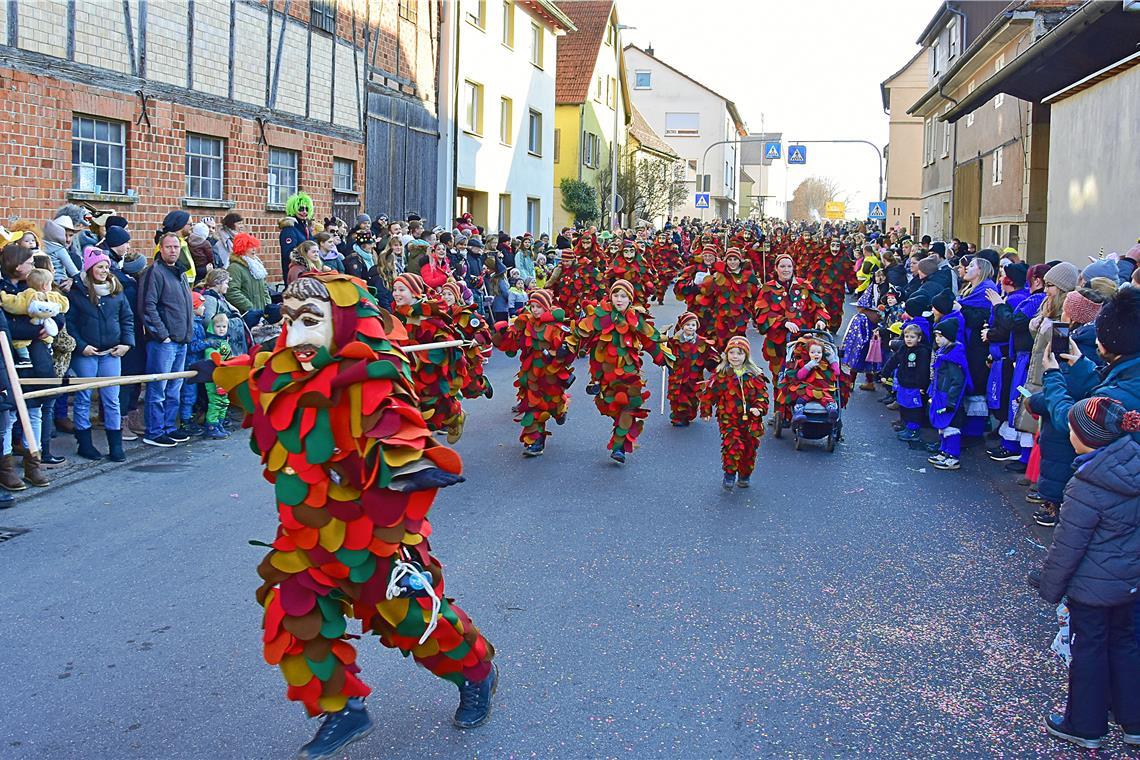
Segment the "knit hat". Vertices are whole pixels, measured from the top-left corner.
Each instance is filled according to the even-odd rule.
[[[795,262],[792,256],[786,253],[782,253],[776,257],[773,263],[773,267],[778,266],[779,262],[784,259],[788,260],[792,263],[794,268]]]
[[[1140,330],[1136,330],[1140,322],[1140,288],[1126,287],[1119,290],[1115,297],[1103,304],[1095,322],[1097,340],[1109,353],[1121,355],[1129,355],[1140,353]]]
[[[411,292],[414,297],[419,298],[423,297],[426,291],[426,285],[423,279],[420,275],[413,273],[405,272],[394,279],[393,286],[398,283],[403,285]]]
[[[234,255],[244,255],[259,248],[259,241],[255,237],[248,233],[241,233],[234,237],[232,245],[232,250]]]
[[[545,289],[536,289],[528,294],[528,302],[540,306],[547,311],[552,311],[554,307],[554,296],[551,290]]]
[[[930,249],[931,253],[939,256],[940,257],[945,257],[946,251],[946,247],[945,242],[939,241],[933,243]]]
[[[1116,261],[1111,259],[1102,259],[1089,264],[1081,273],[1081,277],[1086,284],[1096,277],[1107,277],[1115,282],[1119,280],[1118,266]]]
[[[126,228],[128,225],[128,221],[125,217],[117,215],[108,216],[108,218],[103,228],[108,231],[113,228]]]
[[[1140,411],[1128,411],[1120,401],[1109,397],[1100,396],[1086,399],[1072,406],[1068,415],[1069,429],[1083,444],[1091,449],[1102,447],[1112,443],[1127,433],[1140,432]]]
[[[924,295],[914,295],[905,302],[904,309],[906,314],[912,317],[917,317],[921,316],[930,309],[931,305],[930,299]]]
[[[1078,282],[1079,272],[1076,266],[1068,262],[1060,262],[1049,269],[1044,278],[1045,283],[1053,285],[1063,292],[1069,292],[1075,290]]]
[[[751,356],[751,348],[748,340],[746,337],[737,335],[731,338],[726,345],[726,352],[733,348],[737,348],[743,350],[747,356]]]
[[[979,251],[974,256],[989,262],[992,268],[995,273],[1001,271],[1000,262],[1000,257],[997,251],[991,248],[987,248]]]
[[[356,245],[362,246],[375,244],[375,239],[369,230],[361,230],[356,233],[354,240]]]
[[[937,271],[941,264],[941,258],[937,255],[933,254],[919,260],[917,266],[919,271],[928,277]]]
[[[484,246],[483,240],[478,236],[474,235],[467,240],[467,244],[468,248],[482,249]]]
[[[104,242],[107,248],[113,248],[131,241],[131,234],[123,227],[115,226],[106,228],[106,233],[104,237]]]
[[[110,260],[105,251],[95,246],[88,246],[83,249],[82,268],[85,273],[96,265],[102,262],[110,264]]]
[[[624,279],[618,279],[610,286],[609,294],[612,298],[613,293],[620,290],[626,293],[632,303],[634,296],[634,290],[631,283]]]
[[[1078,325],[1088,324],[1095,319],[1101,308],[1102,304],[1092,300],[1083,295],[1080,291],[1074,290],[1067,294],[1064,300],[1064,311],[1072,322]]]
[[[943,315],[949,314],[953,311],[954,297],[952,293],[949,289],[945,289],[931,298],[931,304],[933,308]]]
[[[370,226],[372,221],[370,216],[365,213],[360,213],[355,218],[355,226]]]
[[[1015,263],[1007,265],[1004,269],[1005,278],[1009,280],[1009,284],[1013,287],[1017,289],[1023,288],[1026,284],[1029,268],[1027,264],[1023,263]]]
[[[185,227],[191,218],[189,213],[183,210],[174,210],[165,215],[162,225],[162,232],[179,232]]]
[[[959,327],[959,321],[956,319],[943,319],[935,325],[934,331],[941,334],[951,342],[957,342]]]
[[[732,247],[725,252],[724,258],[727,260],[730,257],[735,257],[740,260],[744,258],[741,251],[738,248]]]
[[[192,307],[196,310],[204,304],[204,298],[200,293],[196,291],[192,291]]]
[[[453,280],[449,280],[440,287],[440,293],[446,290],[451,292],[457,304],[463,304],[464,300],[461,287],[458,283]]]
[[[191,233],[196,236],[205,239],[209,237],[209,227],[203,222],[198,222],[193,225],[191,229]]]
[[[698,330],[700,326],[700,321],[698,317],[694,312],[686,311],[678,317],[675,327],[675,332],[680,332],[686,323],[691,321],[697,323]]]

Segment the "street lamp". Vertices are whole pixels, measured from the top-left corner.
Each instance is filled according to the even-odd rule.
[[[611,183],[610,206],[611,214],[610,225],[612,231],[618,229],[617,196],[618,158],[619,154],[618,137],[620,96],[615,86],[614,101],[614,116],[611,152]],[[638,27],[614,23],[617,73],[615,80],[624,93],[624,85],[621,74],[621,61],[623,53],[620,39],[621,31]]]

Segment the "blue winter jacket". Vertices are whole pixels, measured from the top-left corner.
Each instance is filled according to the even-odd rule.
[[[100,297],[97,305],[92,302],[82,277],[76,276],[68,296],[70,304],[66,317],[68,331],[76,343],[75,351],[78,356],[89,345],[101,351],[120,345],[134,346],[136,337],[133,310],[123,291],[107,296]]]
[[[1113,443],[1077,458],[1077,471],[1066,489],[1057,527],[1042,571],[1040,593],[1047,602],[1057,603],[1064,594],[1079,604],[1102,607],[1118,606],[1140,599],[1140,446],[1129,436],[1123,436]]]
[[[1077,402],[1094,396],[1106,396],[1120,401],[1127,410],[1140,410],[1140,353],[1120,358],[1115,364],[1099,368],[1090,360],[1082,357],[1064,373],[1059,370],[1047,370],[1043,376],[1043,390],[1046,406],[1055,426],[1067,430],[1069,409]],[[1132,438],[1140,443],[1140,433],[1132,433]]]

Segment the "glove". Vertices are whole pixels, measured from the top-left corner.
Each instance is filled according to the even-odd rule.
[[[251,309],[242,316],[242,319],[246,326],[251,329],[259,324],[264,312],[261,310]]]
[[[267,306],[264,311],[264,319],[270,324],[277,324],[281,319],[281,304],[275,302]]]
[[[433,467],[417,471],[405,477],[401,477],[393,480],[389,486],[393,490],[404,492],[414,492],[442,488],[466,481],[464,476]]]
[[[213,382],[213,373],[216,368],[213,360],[201,360],[187,366],[187,370],[193,371],[197,374],[185,381],[190,383],[201,384]]]

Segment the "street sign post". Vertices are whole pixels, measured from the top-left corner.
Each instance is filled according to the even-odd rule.
[[[802,145],[789,145],[787,164],[792,165],[806,165],[806,147]]]
[[[695,193],[695,199],[694,204],[697,209],[706,209],[710,208],[710,193],[705,192]]]
[[[764,142],[764,159],[769,160],[777,160],[781,158],[781,152],[782,144],[777,141]]]
[[[845,202],[837,201],[828,201],[825,206],[825,218],[833,220],[841,220],[845,219],[846,210],[845,209]]]
[[[876,201],[869,203],[868,219],[875,220],[886,220],[886,206],[885,201]]]

